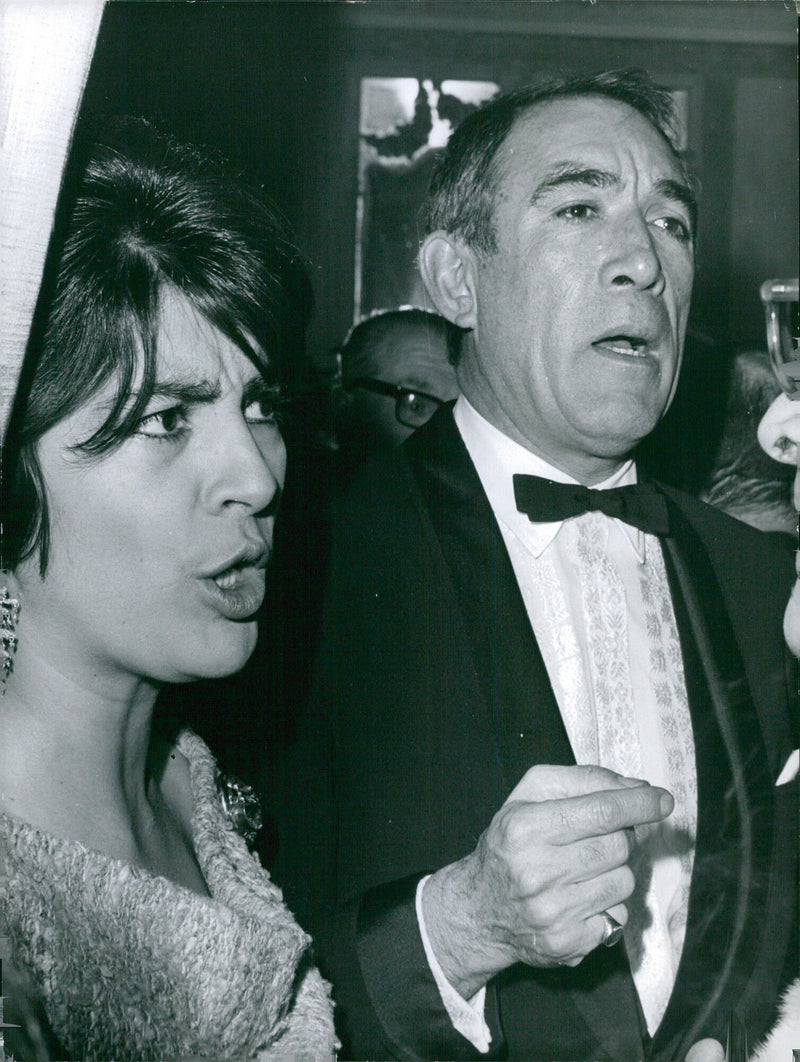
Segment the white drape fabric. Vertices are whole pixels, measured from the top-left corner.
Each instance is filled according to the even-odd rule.
[[[102,15],[103,0],[0,0],[0,322],[0,440],[4,436],[37,298],[65,162]]]

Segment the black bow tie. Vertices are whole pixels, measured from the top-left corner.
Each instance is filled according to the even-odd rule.
[[[514,474],[513,479],[515,499],[518,510],[528,515],[532,522],[558,522],[591,511],[599,511],[650,534],[667,535],[670,529],[668,508],[664,496],[651,484],[646,483],[604,490],[595,490],[579,484],[565,484],[526,474]]]

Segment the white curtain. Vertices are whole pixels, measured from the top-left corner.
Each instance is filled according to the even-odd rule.
[[[37,298],[63,170],[103,11],[103,0],[0,0],[0,441],[4,434]]]

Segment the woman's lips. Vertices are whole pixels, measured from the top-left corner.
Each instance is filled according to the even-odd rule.
[[[230,590],[235,588],[240,581],[239,576],[242,569],[232,568],[214,577],[214,581],[219,588],[223,590]]]
[[[233,567],[215,576],[202,579],[203,584],[220,612],[232,621],[250,618],[262,605],[265,594],[266,571],[263,566],[246,565]]]

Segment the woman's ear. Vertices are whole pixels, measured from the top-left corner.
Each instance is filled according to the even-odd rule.
[[[440,314],[459,327],[465,329],[474,329],[477,319],[476,261],[472,250],[451,234],[440,230],[428,234],[420,249],[419,258],[420,272],[427,292],[436,309]]]

